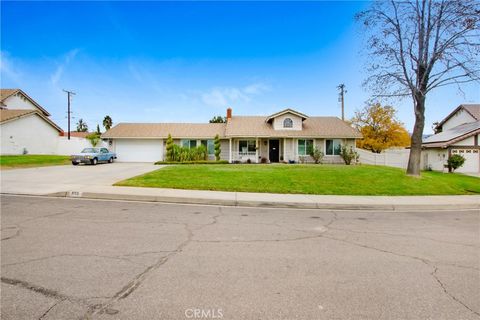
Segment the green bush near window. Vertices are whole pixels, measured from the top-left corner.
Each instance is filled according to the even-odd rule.
[[[181,147],[177,145],[173,144],[170,155],[167,150],[167,161],[172,162],[200,161],[206,161],[208,156],[206,147],[202,145],[194,148]]]
[[[173,157],[173,149],[174,143],[172,138],[170,134],[169,134],[167,139],[166,142],[166,157],[167,161],[172,161]]]
[[[340,153],[340,155],[344,161],[346,165],[350,165],[352,162],[357,163],[357,162],[359,158],[359,154],[355,151],[354,152],[353,147],[341,146]]]
[[[315,146],[311,149],[309,154],[313,159],[316,165],[322,162],[324,155],[324,154],[320,149]]]

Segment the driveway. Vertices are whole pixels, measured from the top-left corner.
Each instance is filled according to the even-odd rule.
[[[110,186],[114,183],[124,179],[143,174],[161,168],[151,163],[114,163],[112,164],[101,164],[94,166],[88,165],[72,166],[74,165],[44,167],[23,169],[5,170],[0,172],[1,176],[1,192],[6,193],[43,195],[74,190],[87,191],[90,186]]]
[[[15,196],[2,196],[1,287],[1,319],[89,319],[93,320],[172,319],[419,319],[480,319],[479,229],[479,211],[421,212],[385,212],[308,210],[176,205],[151,203]]]

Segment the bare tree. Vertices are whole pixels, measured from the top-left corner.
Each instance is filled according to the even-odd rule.
[[[365,28],[367,42],[365,44],[369,59],[368,69],[369,75],[364,84],[377,97],[411,97],[414,105],[415,123],[411,140],[411,151],[406,174],[420,175],[420,165],[422,138],[425,121],[425,103],[428,93],[437,88],[454,84],[458,85],[460,90],[463,83],[480,80],[480,3],[476,0],[412,0],[398,1],[390,0],[375,2],[366,10],[357,15],[357,19]]]

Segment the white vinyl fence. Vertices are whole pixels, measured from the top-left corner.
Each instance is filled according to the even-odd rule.
[[[364,164],[377,165],[381,165],[402,168],[406,169],[407,167],[410,150],[408,149],[392,149],[386,150],[379,154],[370,151],[358,148],[355,150],[360,154],[359,162]]]
[[[59,155],[69,155],[81,152],[84,148],[93,147],[88,139],[76,137],[71,137],[70,141],[68,138],[64,136],[58,137],[56,152],[55,153]],[[107,143],[101,140],[97,145],[97,147],[108,147]]]

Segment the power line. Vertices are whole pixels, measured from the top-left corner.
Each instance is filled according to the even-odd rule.
[[[340,90],[339,95],[339,102],[341,102],[341,107],[342,111],[341,116],[343,121],[345,120],[344,117],[344,96],[347,91],[344,83],[341,84],[336,87]]]
[[[71,95],[73,95],[77,94],[72,91],[70,91],[63,89],[63,91],[67,93],[67,102],[68,108],[67,106],[68,122],[68,140],[70,140],[70,128],[71,114],[72,112],[70,111]]]

